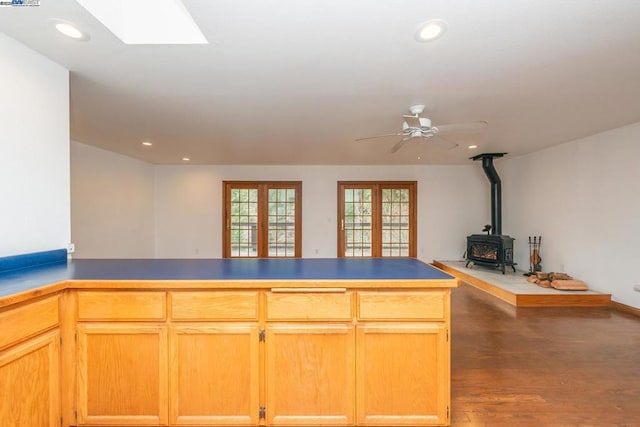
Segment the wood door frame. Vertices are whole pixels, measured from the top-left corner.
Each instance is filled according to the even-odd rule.
[[[230,191],[237,188],[246,189],[254,189],[258,190],[258,213],[257,250],[258,254],[256,258],[300,258],[302,254],[302,181],[223,181],[223,198],[222,205],[223,209],[222,228],[222,250],[223,258],[231,258],[230,248],[231,240],[231,230],[230,226],[231,216]],[[294,253],[294,257],[268,257],[268,189],[295,189],[295,232]],[[252,257],[236,257],[239,258],[254,258]]]
[[[345,257],[344,224],[344,191],[346,188],[365,189],[372,189],[372,253],[371,257],[381,257],[381,243],[382,237],[381,214],[381,191],[384,189],[409,189],[409,197],[409,257],[416,258],[417,254],[417,181],[337,181],[338,200],[337,213],[337,257]]]

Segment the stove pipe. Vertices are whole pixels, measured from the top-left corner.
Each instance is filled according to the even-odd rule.
[[[502,235],[501,226],[501,181],[498,174],[493,165],[493,159],[503,157],[506,153],[483,153],[470,158],[475,161],[482,160],[483,169],[491,184],[491,234],[498,235]]]

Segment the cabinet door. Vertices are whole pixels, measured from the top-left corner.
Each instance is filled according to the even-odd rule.
[[[266,339],[266,420],[268,425],[353,425],[355,408],[354,375],[355,357],[354,353],[355,337],[353,325],[327,324],[276,324],[267,326]]]
[[[447,421],[447,407],[449,403],[449,349],[445,326],[440,324],[396,324],[365,324],[357,326],[357,418],[359,424],[392,426],[397,425],[444,425]]]
[[[59,362],[59,333],[56,329],[0,353],[0,425],[5,427],[42,426],[60,426],[60,405],[59,398],[60,392],[59,383],[60,379]]]
[[[122,323],[115,324],[103,323],[78,324],[78,424],[126,425],[158,425],[167,423],[167,334],[166,327],[158,325]]]
[[[184,325],[170,327],[170,418],[173,425],[257,425],[259,420],[259,336],[257,324],[230,324]]]

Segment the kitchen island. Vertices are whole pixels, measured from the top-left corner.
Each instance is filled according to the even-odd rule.
[[[0,390],[0,418],[13,425],[64,426],[135,425],[290,425],[447,425],[449,421],[450,344],[450,292],[458,280],[413,258],[387,259],[317,259],[79,260],[49,263],[0,273]]]

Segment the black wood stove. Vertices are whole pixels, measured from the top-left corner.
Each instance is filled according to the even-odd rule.
[[[515,263],[513,258],[514,238],[501,234],[501,181],[493,165],[493,159],[504,156],[507,153],[486,153],[471,157],[473,161],[481,160],[483,169],[491,184],[491,225],[490,229],[491,234],[474,234],[467,237],[466,266],[468,267],[470,263],[484,265],[500,269],[504,275],[506,266],[510,266],[515,273]]]

